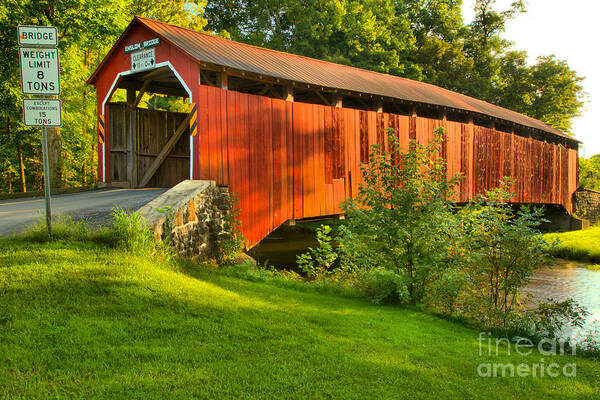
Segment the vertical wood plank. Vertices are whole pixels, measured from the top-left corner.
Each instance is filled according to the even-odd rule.
[[[220,128],[220,102],[218,98],[218,93],[219,89],[212,87],[208,87],[208,123],[207,144],[208,148],[207,161],[207,167],[208,175],[207,179],[217,181],[217,159],[218,149],[217,145]]]
[[[319,105],[317,109],[318,136],[317,159],[318,161],[317,166],[318,168],[316,176],[316,185],[318,189],[318,208],[320,215],[327,215],[327,210],[326,206],[327,200],[326,186],[325,169],[325,111],[326,107]]]
[[[263,229],[262,236],[265,236],[274,229],[274,177],[273,158],[274,154],[273,150],[272,107],[272,99],[267,97],[261,97],[261,109],[260,111],[264,121],[263,150],[266,155],[262,158],[264,171],[264,176],[263,180],[266,190],[265,189],[266,210],[268,210],[268,218],[265,219],[265,224]]]
[[[294,194],[293,213],[295,219],[299,219],[302,218],[303,210],[303,175],[302,167],[303,157],[303,138],[304,110],[305,104],[303,103],[292,103],[293,115],[293,141],[294,145],[293,150],[293,167],[293,181],[294,185],[293,190]]]
[[[331,184],[334,176],[335,150],[335,133],[333,129],[333,107],[324,107],[324,151],[325,173],[325,183]]]
[[[359,149],[360,153],[360,160],[359,158],[360,163],[366,163],[368,160],[369,140],[368,123],[368,112],[360,109],[359,114],[359,139],[360,145]]]
[[[273,227],[279,226],[283,221],[282,204],[284,204],[283,197],[283,189],[286,171],[285,164],[285,104],[282,100],[272,99],[272,150],[273,156],[273,172],[272,176],[273,182]]]
[[[345,179],[345,192],[346,196],[351,197],[351,187],[352,173],[351,169],[350,156],[351,151],[350,144],[351,146],[350,133],[353,128],[351,117],[351,110],[347,109],[342,109],[343,121],[344,149]]]
[[[286,220],[294,217],[294,159],[293,122],[293,110],[291,102],[285,102],[286,112],[286,145],[287,153],[286,151],[287,174],[287,213],[285,218]]]
[[[334,177],[338,179],[344,179],[346,176],[346,171],[347,165],[346,160],[345,121],[342,109],[334,108],[334,125],[336,133],[336,141],[335,162],[338,167],[337,172]]]
[[[226,186],[229,184],[228,179],[228,152],[227,148],[228,144],[228,134],[229,132],[227,123],[222,123],[221,128],[221,138],[220,161],[220,166],[221,170],[220,177],[220,185]],[[221,110],[222,120],[226,122],[227,108],[227,95],[228,91],[221,90]]]
[[[209,146],[208,137],[210,133],[209,124],[209,111],[210,113],[208,98],[209,96],[208,87],[201,85],[200,88],[200,94],[198,105],[198,129],[200,157],[199,163],[200,167],[200,180],[206,180],[210,179],[209,168]]]

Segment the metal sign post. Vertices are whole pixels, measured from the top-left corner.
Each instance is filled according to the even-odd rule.
[[[60,127],[62,123],[61,105],[59,99],[47,99],[46,95],[60,95],[60,75],[57,31],[55,27],[37,26],[18,26],[19,46],[27,46],[19,48],[19,55],[21,78],[21,86],[23,94],[42,95],[42,99],[23,99],[23,109],[24,125],[29,126],[41,127],[42,131],[41,142],[42,146],[46,220],[46,224],[49,235],[52,231],[51,204],[51,189],[49,159],[49,152],[47,136],[47,127]]]
[[[48,148],[46,127],[42,127],[42,144],[43,162],[44,184],[45,201],[46,217],[46,222],[47,228],[49,235],[52,231],[51,206],[50,173],[49,169]]]

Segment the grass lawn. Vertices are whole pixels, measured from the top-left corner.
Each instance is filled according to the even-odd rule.
[[[543,235],[547,241],[552,241],[556,239],[560,239],[560,243],[554,252],[555,257],[577,260],[600,263],[600,226],[596,226],[585,230],[560,233],[551,233]]]
[[[410,309],[376,306],[366,301],[280,287],[275,284],[236,279],[195,266],[167,266],[149,257],[136,257],[91,241],[38,243],[9,239],[0,241],[0,398],[57,398],[112,399],[267,398],[404,399],[522,398],[600,399],[600,363],[578,357],[529,355],[508,355],[504,346],[499,356],[479,355],[478,331]],[[476,375],[479,363],[539,363],[542,357],[545,363],[576,363],[576,377],[527,377],[483,378]]]

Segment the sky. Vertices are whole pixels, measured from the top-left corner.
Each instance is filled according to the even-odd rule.
[[[600,10],[600,2],[596,0],[527,0],[527,13],[519,15],[508,23],[504,37],[512,41],[517,49],[527,51],[530,63],[534,63],[537,56],[554,54],[560,59],[565,60],[578,75],[586,78],[583,82],[584,90],[588,93],[583,115],[574,121],[573,132],[578,140],[583,142],[580,148],[580,155],[590,157],[600,153],[600,123],[595,120],[593,116],[600,116],[600,30],[600,21],[598,17]],[[476,0],[463,0],[463,14],[466,22],[472,21],[474,15],[473,6]],[[497,0],[495,10],[506,10],[514,0]]]

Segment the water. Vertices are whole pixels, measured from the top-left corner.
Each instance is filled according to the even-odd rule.
[[[278,229],[262,240],[259,245],[250,250],[249,254],[261,264],[267,264],[275,267],[279,269],[297,270],[296,260],[296,256],[306,252],[309,247],[317,247],[318,243],[314,232],[301,228],[293,229],[284,227]]]
[[[576,336],[583,333],[588,329],[592,329],[595,324],[600,324],[600,271],[590,270],[591,264],[577,262],[564,260],[558,260],[555,266],[543,268],[537,271],[524,291],[531,296],[534,301],[544,301],[550,298],[561,301],[572,298],[587,309],[589,314],[586,320],[586,325],[581,330],[571,330],[565,334]]]
[[[524,292],[530,296],[534,303],[544,301],[550,298],[559,301],[573,298],[590,313],[586,320],[586,324],[582,329],[570,330],[564,333],[570,336],[580,335],[597,324],[600,326],[600,271],[590,270],[591,264],[562,260],[557,260],[556,265],[543,268],[536,272]],[[296,264],[296,256],[305,252],[308,247],[318,247],[314,232],[301,226],[294,228],[285,227],[277,230],[267,237],[257,246],[251,250],[250,255],[262,264],[266,263],[280,269],[298,270]]]

